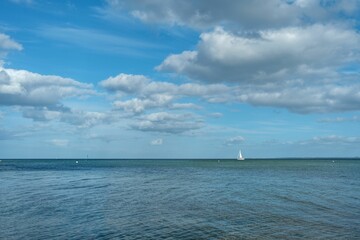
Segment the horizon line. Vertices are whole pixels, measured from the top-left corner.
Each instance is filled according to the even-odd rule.
[[[42,158],[0,158],[0,162],[2,160],[238,160],[235,158],[48,158],[44,157]],[[267,157],[253,157],[245,158],[245,162],[247,160],[284,160],[289,159],[287,160],[306,159],[317,159],[315,160],[322,159],[360,159],[360,156],[356,156],[354,157]]]

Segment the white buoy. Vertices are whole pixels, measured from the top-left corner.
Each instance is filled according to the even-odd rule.
[[[78,164],[78,161],[76,161],[76,164]]]

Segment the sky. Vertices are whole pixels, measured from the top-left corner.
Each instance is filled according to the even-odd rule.
[[[360,2],[355,0],[239,0],[182,0],[68,0],[60,1],[38,0],[2,0],[0,4],[0,158],[111,158],[235,158],[240,148],[246,158],[309,157],[359,157],[360,152]]]

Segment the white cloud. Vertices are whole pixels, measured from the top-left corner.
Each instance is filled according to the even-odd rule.
[[[176,25],[185,26],[198,29],[210,28],[216,25],[224,25],[241,29],[256,29],[272,27],[280,27],[286,25],[295,25],[308,22],[325,21],[331,18],[341,18],[337,16],[345,16],[350,17],[354,16],[359,8],[359,3],[355,0],[322,1],[320,0],[307,1],[301,0],[288,1],[282,0],[247,0],[239,1],[225,0],[221,1],[213,0],[200,0],[195,2],[190,0],[176,1],[178,0],[156,1],[129,0],[127,1],[119,0],[108,0],[107,5],[102,12],[108,18],[116,18],[116,16],[122,15],[125,10],[129,11],[131,15],[147,23],[152,23],[163,24],[171,26]]]
[[[128,9],[134,16],[146,22],[162,23],[184,25],[197,28],[219,26],[225,26],[228,31],[221,27],[209,32],[202,33],[196,49],[168,56],[156,69],[160,71],[172,72],[208,82],[228,82],[241,84],[234,89],[226,89],[223,95],[212,93],[203,98],[210,102],[245,102],[255,105],[261,105],[287,108],[291,111],[304,113],[311,112],[345,111],[358,109],[358,98],[356,92],[340,86],[339,81],[345,77],[336,71],[345,65],[358,60],[359,56],[360,37],[357,32],[340,24],[323,23],[334,13],[354,14],[360,5],[354,1],[339,1],[326,3],[318,1],[267,1],[260,4],[256,1],[243,1],[239,2],[227,1],[219,3],[212,1],[199,1],[195,3],[188,1],[169,1],[165,3],[157,1],[144,2],[136,1],[108,1],[109,6],[116,10]],[[169,84],[166,90],[176,96],[183,95],[190,96],[190,91],[181,91],[185,86],[176,86]],[[145,105],[156,105],[137,99],[132,101],[120,102],[122,106],[132,104],[142,105],[137,109],[143,111]],[[325,82],[333,81],[332,85],[326,85],[326,91],[322,92],[320,87]],[[307,100],[302,103],[297,99],[288,100],[294,95]],[[198,87],[210,89],[206,86],[189,84],[192,90]],[[340,92],[334,93],[339,89],[352,95],[346,97]],[[247,29],[251,31],[233,31],[237,29]],[[304,25],[303,19],[307,19],[308,23]],[[323,22],[313,25],[309,22]],[[237,92],[236,97],[232,97],[233,92]],[[270,25],[272,29],[265,29]],[[354,89],[359,86],[353,84]],[[143,90],[137,92],[145,94]],[[233,28],[232,23],[238,27]],[[193,96],[201,96],[197,93]],[[218,86],[217,90],[221,92]]]
[[[0,49],[7,50],[22,50],[22,45],[14,41],[7,35],[0,33]]]
[[[118,100],[113,103],[115,109],[121,109],[129,113],[139,114],[151,109],[155,109],[159,108],[166,109],[174,109],[172,110],[181,109],[201,109],[198,105],[191,103],[173,103],[174,99],[179,98],[179,96],[173,95],[173,96],[165,94],[156,94],[151,95],[145,99],[133,98],[129,100],[122,101]]]
[[[156,70],[174,72],[207,82],[227,82],[234,87],[223,85],[224,91],[223,95],[209,93],[208,102],[243,102],[261,106],[268,106],[284,108],[296,113],[351,111],[360,109],[360,99],[359,95],[360,85],[357,81],[357,75],[342,73],[339,69],[358,62],[360,50],[360,35],[353,30],[334,25],[325,25],[318,24],[305,27],[295,27],[260,31],[258,36],[247,36],[232,33],[221,28],[216,29],[210,32],[201,34],[201,39],[195,51],[186,51],[177,55],[169,55]]]
[[[156,69],[160,71],[175,72],[206,81],[219,82],[229,81],[234,82],[250,82],[259,81],[264,82],[269,81],[269,75],[278,74],[274,76],[278,78],[282,72],[287,78],[292,72],[300,70],[306,66],[304,70],[315,69],[329,68],[331,66],[339,67],[344,64],[358,59],[360,48],[360,35],[352,30],[331,25],[313,25],[305,28],[297,27],[286,28],[275,30],[266,30],[258,32],[258,37],[254,37],[244,36],[226,31],[221,28],[217,28],[213,31],[201,34],[199,43],[195,51],[185,51],[180,54],[171,55],[164,60]]]
[[[239,88],[236,101],[244,102],[259,106],[268,106],[284,108],[290,111],[304,114],[305,113],[313,113],[340,112],[360,110],[360,84],[355,84],[351,86],[323,85],[310,86],[293,84],[292,86],[287,86],[271,89],[264,87],[252,87],[243,89]]]
[[[241,136],[238,136],[230,138],[225,141],[225,145],[237,145],[244,142],[245,140],[245,138]]]
[[[133,93],[138,92],[144,89],[146,85],[148,85],[150,81],[147,77],[141,75],[123,74],[123,73],[114,77],[110,77],[107,79],[101,82],[100,85],[101,86],[110,91],[119,91],[127,93]]]
[[[57,106],[52,108],[46,107],[25,107],[21,108],[24,117],[32,119],[35,121],[58,121],[70,124],[75,126],[81,129],[86,129],[95,126],[112,122],[113,120],[111,115],[106,113],[100,112],[96,112],[77,110],[72,110],[68,108],[61,106]]]
[[[58,147],[64,147],[68,146],[69,142],[69,140],[63,139],[53,139],[48,142]]]
[[[172,104],[171,108],[174,109],[201,109],[201,107],[193,103],[175,103],[173,104]]]
[[[74,111],[73,109],[73,111],[67,114],[62,115],[61,117],[61,121],[69,123],[77,126],[80,128],[88,128],[99,125],[100,124],[109,123],[112,121],[111,116],[105,113],[101,112],[93,112],[87,111],[89,112],[81,111]]]
[[[2,67],[3,63],[1,60],[1,58],[4,58],[9,51],[14,50],[18,50],[18,51],[23,49],[22,45],[18,43],[11,39],[8,35],[0,33],[0,69]]]
[[[0,68],[0,105],[9,105],[32,106],[54,106],[59,104],[64,98],[85,96],[95,94],[91,84],[82,83],[69,78],[64,78],[59,76],[49,75],[42,75],[24,70],[20,70]]]
[[[355,116],[351,117],[344,117],[330,118],[326,118],[318,120],[318,122],[325,123],[335,123],[352,122],[360,122],[360,117],[358,116]]]
[[[129,113],[138,114],[145,112],[146,110],[159,108],[166,109],[198,109],[201,107],[189,102],[174,102],[183,98],[194,97],[198,97],[210,102],[218,102],[225,101],[227,93],[230,88],[222,84],[214,84],[206,85],[190,83],[182,84],[177,85],[173,83],[154,81],[142,75],[123,74],[123,73],[115,77],[111,77],[101,82],[100,85],[110,92],[116,92],[118,96],[123,97],[126,95],[126,100],[116,100],[113,104],[116,109],[121,109]]]
[[[159,138],[157,139],[155,139],[150,142],[151,145],[162,145],[163,143],[163,139]]]
[[[58,121],[77,126],[79,128],[88,128],[96,125],[110,122],[111,117],[106,113],[91,111],[73,110],[63,105],[64,100],[71,98],[80,98],[96,94],[91,84],[82,83],[69,78],[64,78],[59,76],[49,75],[43,75],[23,70],[8,69],[0,67],[0,106],[17,106],[25,118],[29,118],[35,121]]]
[[[154,81],[141,75],[134,75],[120,74],[119,77],[110,78],[111,81],[106,80],[100,83],[104,87],[108,90],[116,93],[120,92],[123,98],[125,93],[126,100],[117,100],[113,102],[115,109],[120,109],[133,114],[140,114],[152,109],[162,109],[167,110],[183,108],[189,108],[197,109],[200,107],[190,102],[176,102],[181,100],[195,97],[211,103],[248,103],[257,106],[264,106],[284,108],[296,113],[329,112],[342,112],[346,111],[359,110],[360,106],[360,84],[357,84],[352,78],[348,79],[345,77],[341,80],[339,74],[327,75],[329,78],[325,80],[319,77],[325,74],[320,70],[313,70],[301,64],[296,72],[288,73],[284,73],[283,79],[268,79],[268,81],[262,84],[258,83],[246,82],[231,86],[223,84],[204,84],[188,83],[179,85],[167,82],[160,82]],[[305,72],[312,77],[308,79],[299,76]],[[348,82],[352,84],[341,86],[337,81]]]
[[[146,110],[154,108],[169,108],[173,99],[173,97],[169,95],[161,94],[156,94],[158,95],[153,95],[146,99],[142,99],[134,98],[130,100],[124,101],[115,101],[114,104],[115,108],[125,110],[126,112],[130,112],[136,114],[144,112]]]
[[[346,144],[344,145],[351,144],[359,144],[360,142],[360,137],[339,136],[337,135],[330,135],[328,136],[321,136],[313,137],[312,139],[304,141],[300,141],[299,144],[306,145],[318,144],[325,145],[331,145]]]
[[[201,30],[200,39],[195,48],[176,54],[171,54],[155,69],[162,72],[176,73],[192,80],[201,80],[204,84],[189,83],[177,85],[172,83],[156,82],[146,78],[137,87],[135,98],[118,101],[118,105],[125,110],[139,113],[152,108],[163,108],[170,109],[173,102],[186,97],[193,97],[213,103],[248,103],[253,105],[283,108],[298,113],[360,111],[358,76],[341,70],[351,66],[357,66],[360,58],[360,36],[353,23],[360,6],[359,2],[354,0],[344,1],[306,1],[302,0],[286,1],[280,0],[258,1],[207,1],[203,0],[197,1],[130,1],[108,0],[107,10],[102,13],[123,14],[125,10],[142,21],[148,23],[185,26]],[[155,93],[168,95],[174,97],[171,101],[160,105],[148,98]],[[224,83],[218,85],[208,83]]]
[[[175,134],[182,133],[189,131],[200,129],[204,126],[202,119],[195,115],[190,113],[182,114],[174,114],[166,112],[157,112],[139,117],[138,121],[132,124],[131,127],[136,130],[143,131],[159,132]]]
[[[91,133],[85,136],[86,139],[89,140],[99,140],[108,143],[119,140],[119,138],[118,134],[114,133],[113,129],[111,129],[112,133],[110,134],[102,132],[100,133]]]

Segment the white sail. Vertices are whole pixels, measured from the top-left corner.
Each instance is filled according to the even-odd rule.
[[[239,150],[239,153],[237,157],[237,160],[245,160],[245,159],[242,155],[241,150]]]

